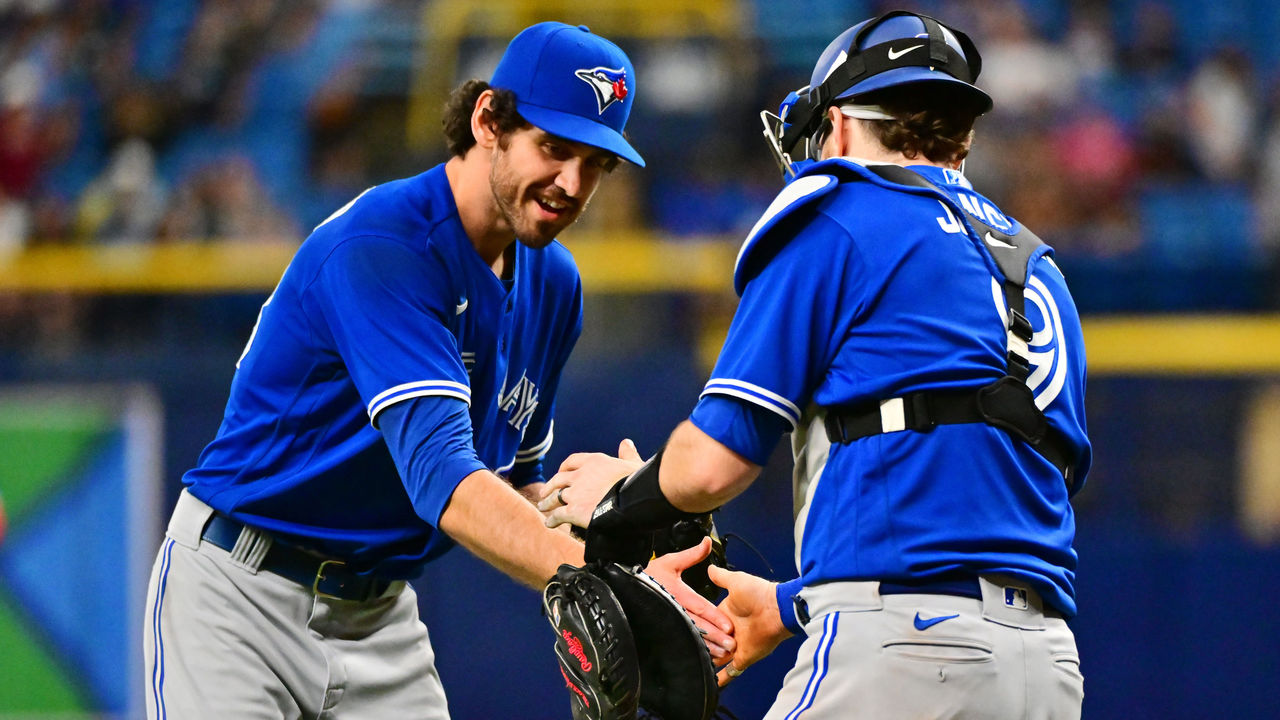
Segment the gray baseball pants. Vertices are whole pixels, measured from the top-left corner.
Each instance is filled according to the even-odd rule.
[[[981,579],[983,599],[928,594],[880,595],[877,582],[841,582],[809,587],[801,591],[811,618],[805,627],[807,637],[777,699],[764,720],[872,719],[887,720],[962,718],[966,720],[1075,720],[1080,717],[1084,682],[1073,634],[1058,613],[1044,610],[1038,595],[1023,584],[1000,577]]]
[[[427,630],[418,617],[416,593],[404,582],[395,582],[382,595],[360,602],[315,595],[309,588],[266,571],[258,572],[252,552],[245,556],[223,550],[199,538],[213,510],[184,491],[177,504],[151,575],[144,632],[147,711],[149,720],[168,718],[370,720],[401,719],[448,720],[449,715]]]

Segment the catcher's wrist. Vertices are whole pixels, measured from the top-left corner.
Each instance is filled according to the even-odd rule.
[[[700,518],[700,514],[685,512],[674,506],[663,493],[659,481],[659,473],[662,454],[660,450],[634,473],[618,481],[603,498],[594,511],[586,529],[585,557],[588,562],[599,560],[643,565],[653,554],[655,532],[678,521]]]
[[[619,480],[604,497],[593,513],[589,527],[600,523],[601,528],[619,526],[641,531],[652,531],[667,527],[677,521],[698,519],[705,514],[682,511],[672,504],[662,491],[659,479],[663,450],[659,451],[632,474]]]

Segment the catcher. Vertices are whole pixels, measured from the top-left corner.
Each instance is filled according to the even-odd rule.
[[[974,83],[982,66],[978,50],[964,33],[930,17],[897,10],[848,28],[823,51],[809,80],[766,125],[766,136],[790,181],[749,234],[738,256],[733,283],[741,299],[720,356],[691,416],[647,464],[599,455],[571,455],[544,488],[549,524],[587,525],[587,540],[651,528],[723,505],[752,483],[783,433],[793,435],[797,578],[778,585],[748,574],[712,568],[710,577],[729,591],[721,607],[733,621],[737,648],[720,676],[727,683],[794,633],[806,638],[765,720],[836,718],[1079,718],[1084,694],[1079,655],[1067,619],[1076,613],[1073,494],[1085,483],[1092,457],[1085,419],[1085,353],[1079,315],[1050,247],[974,189],[962,171],[977,120],[993,103]]]

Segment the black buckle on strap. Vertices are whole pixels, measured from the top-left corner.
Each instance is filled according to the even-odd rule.
[[[1031,372],[1031,366],[1028,360],[1016,353],[1012,352],[1007,354],[1008,371],[1008,375],[1014,378],[1020,382],[1024,382]]]
[[[928,433],[938,426],[931,406],[929,394],[921,392],[904,396],[903,401],[904,412],[907,429]]]
[[[1010,321],[1009,330],[1017,336],[1025,341],[1030,341],[1034,333],[1033,328],[1029,320],[1023,313],[1011,308],[1010,311]]]

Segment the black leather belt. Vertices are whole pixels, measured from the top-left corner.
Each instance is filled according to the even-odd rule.
[[[344,561],[323,557],[274,540],[257,570],[276,574],[309,589],[317,595],[356,601],[363,601],[379,596],[388,589],[392,581],[357,574],[347,568]],[[215,513],[210,519],[201,536],[203,540],[230,552],[246,526],[230,517]]]

